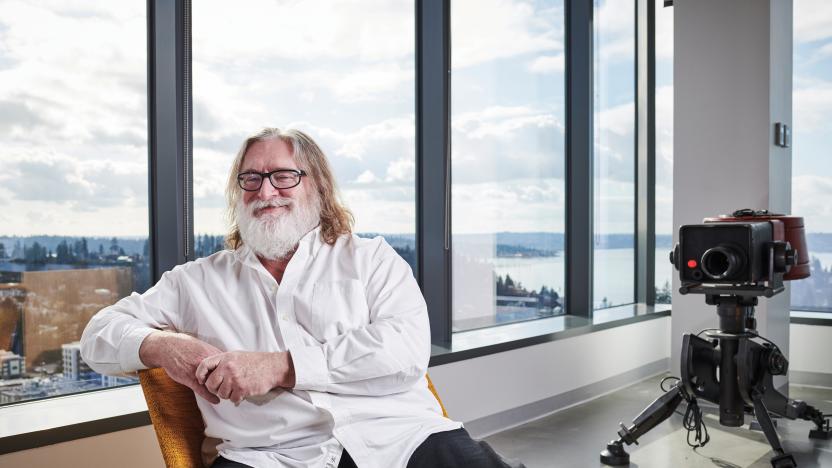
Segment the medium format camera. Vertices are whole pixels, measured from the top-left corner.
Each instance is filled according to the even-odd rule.
[[[696,284],[751,285],[801,279],[809,276],[809,262],[802,217],[771,214],[764,210],[758,211],[746,209],[736,211],[731,215],[724,215],[714,218],[706,218],[702,224],[682,225],[679,231],[679,240],[670,256],[672,262],[679,273],[683,286]]]

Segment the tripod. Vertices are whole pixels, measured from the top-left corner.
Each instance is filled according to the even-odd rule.
[[[692,334],[684,334],[681,357],[681,379],[637,416],[629,427],[621,424],[618,440],[611,441],[601,453],[601,463],[616,466],[629,464],[629,457],[622,444],[632,445],[643,435],[672,415],[683,400],[698,413],[697,397],[719,405],[719,420],[721,425],[735,427],[743,426],[745,412],[754,415],[775,454],[771,461],[774,468],[797,467],[794,457],[784,450],[773,424],[770,412],[790,419],[811,420],[816,426],[808,436],[815,439],[829,439],[832,434],[829,420],[822,412],[800,400],[791,400],[774,388],[772,380],[773,375],[786,375],[788,368],[788,361],[776,345],[757,334],[754,311],[759,295],[771,296],[783,289],[732,288],[728,290],[694,287],[681,292],[706,293],[706,304],[716,305],[720,323],[720,329],[703,331],[712,339],[708,340]],[[763,339],[763,345],[751,340],[755,338]]]

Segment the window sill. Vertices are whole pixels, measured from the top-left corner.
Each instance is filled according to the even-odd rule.
[[[832,326],[832,313],[828,312],[800,311],[793,310],[790,315],[790,323],[795,324],[811,325]]]
[[[605,309],[596,310],[591,318],[567,315],[509,324],[474,330],[454,333],[449,347],[433,345],[430,366],[441,365],[539,344],[648,320],[670,316],[670,305],[646,306],[642,304],[631,304]]]
[[[150,424],[146,403],[139,384],[130,386],[19,403],[0,407],[0,454],[24,450]]]

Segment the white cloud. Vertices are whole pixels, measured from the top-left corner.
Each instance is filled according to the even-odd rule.
[[[657,89],[655,94],[656,104],[656,180],[657,199],[659,190],[664,187],[672,190],[673,174],[673,86],[664,86]],[[657,207],[657,216],[660,209]]]
[[[70,14],[55,13],[55,9],[23,2],[9,1],[3,5],[4,16],[0,21],[0,43],[4,44],[3,59],[12,65],[0,72],[0,101],[19,103],[38,115],[39,124],[13,134],[18,138],[46,141],[60,140],[72,144],[93,141],[118,129],[119,134],[127,133],[139,140],[146,140],[146,39],[146,22],[143,5],[135,4],[121,9],[105,5],[97,5],[85,14],[75,11]]]
[[[453,49],[452,64],[453,68],[461,68],[499,59],[527,54],[559,52],[563,50],[563,18],[561,9],[536,10],[530,2],[506,0],[451,1],[451,25]]]
[[[610,132],[620,136],[632,135],[634,131],[635,119],[635,109],[633,101],[619,105],[603,109],[595,115],[600,129],[604,132]]]
[[[793,15],[794,41],[797,43],[805,43],[832,37],[832,8],[829,8],[828,0],[796,0],[793,5]]]
[[[452,124],[452,166],[454,183],[478,183],[492,181],[509,181],[517,179],[563,177],[564,128],[560,118],[548,111],[525,106],[491,106],[478,111],[459,114],[454,114]]]
[[[550,55],[540,56],[534,59],[528,66],[529,71],[533,73],[543,74],[558,73],[564,71],[565,56],[562,54],[552,56]]]
[[[794,90],[793,95],[794,105],[794,127],[796,131],[807,132],[811,132],[824,127],[828,129],[830,115],[832,115],[832,82],[819,80],[808,80],[798,84],[798,88]]]
[[[832,232],[832,206],[829,202],[832,198],[832,176],[814,175],[797,175],[793,177],[792,192],[793,205],[792,212],[805,218],[806,229],[810,232]]]
[[[603,66],[618,62],[634,62],[635,56],[635,9],[633,3],[619,0],[607,0],[601,4],[600,8],[596,9],[594,18],[596,23],[595,36],[596,46],[599,56],[598,60]]]
[[[358,184],[370,184],[376,182],[378,179],[371,170],[365,170],[356,178],[354,182]]]
[[[655,33],[656,43],[656,61],[673,60],[673,47],[674,39],[673,35],[674,27],[674,8],[670,7],[662,7],[657,5],[656,14],[656,29]]]
[[[479,111],[469,112],[453,115],[452,127],[456,131],[464,134],[466,138],[476,139],[489,138],[511,139],[515,137],[516,131],[525,127],[550,128],[556,128],[563,129],[562,122],[549,112],[540,110],[525,106],[491,106]]]
[[[256,57],[263,66],[275,60],[283,60],[307,68],[319,61],[333,59],[337,60],[348,59],[364,62],[401,59],[413,54],[415,40],[415,12],[412,1],[366,0],[359,2],[348,0],[316,0],[294,1],[248,0],[243,8],[232,2],[216,0],[201,0],[193,5],[193,34],[194,52],[211,64],[233,66]]]
[[[410,182],[415,180],[415,160],[411,158],[405,159],[398,159],[390,163],[387,169],[385,180],[391,182]]]
[[[517,232],[542,231],[563,232],[564,220],[564,183],[562,179],[545,178],[547,179],[519,179],[502,182],[495,182],[468,184],[454,184],[452,202],[453,226],[453,234],[482,233],[510,231]]]

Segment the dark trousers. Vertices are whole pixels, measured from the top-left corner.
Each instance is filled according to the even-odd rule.
[[[507,468],[507,466],[495,452],[486,443],[473,440],[464,428],[455,430],[437,433],[431,435],[418,447],[409,460],[406,468],[455,468],[459,467],[472,468]],[[246,468],[246,465],[219,457],[213,464],[211,468]],[[342,455],[338,468],[357,468],[356,464],[345,450]]]

